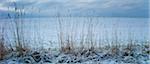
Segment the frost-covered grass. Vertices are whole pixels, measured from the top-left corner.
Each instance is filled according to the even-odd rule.
[[[150,60],[150,46],[148,45],[141,45],[137,44],[135,45],[130,45],[126,46],[128,45],[112,46],[107,46],[99,48],[89,49],[82,49],[77,48],[72,51],[68,52],[68,53],[57,50],[44,49],[38,50],[29,50],[26,52],[21,56],[19,55],[18,51],[13,51],[6,55],[4,59],[0,61],[1,64],[14,64],[12,63],[19,64],[26,64],[24,63],[31,64],[42,64],[59,63],[91,63],[89,64],[93,63],[108,64],[149,64]]]
[[[28,30],[24,30],[26,26],[30,26],[28,25],[24,25],[23,17],[26,13],[24,11],[19,9],[17,5],[17,3],[13,2],[14,6],[15,10],[14,10],[16,13],[12,15],[8,13],[8,18],[11,19],[9,24],[6,23],[0,24],[0,64],[36,64],[63,63],[89,63],[98,64],[96,63],[103,64],[149,64],[150,62],[150,42],[140,42],[140,44],[135,41],[134,40],[135,35],[140,35],[138,34],[134,34],[135,31],[130,29],[132,26],[124,24],[120,24],[125,26],[127,26],[123,28],[128,28],[130,30],[128,34],[125,32],[117,30],[119,26],[118,22],[113,23],[107,22],[103,24],[106,21],[99,20],[96,16],[94,21],[92,18],[94,17],[89,17],[81,20],[81,19],[76,20],[78,18],[72,19],[70,19],[72,18],[67,16],[67,20],[65,20],[62,18],[56,16],[55,20],[50,20],[53,21],[58,21],[58,27],[53,29],[58,29],[57,33],[58,37],[54,39],[58,39],[58,43],[60,47],[55,47],[58,49],[51,49],[51,46],[48,45],[49,49],[39,48],[35,45],[34,44],[38,43],[38,42],[42,43],[37,45],[42,46],[43,42],[40,38],[44,35],[38,33],[35,35],[42,35],[38,38],[40,39],[35,39],[33,41],[29,38],[32,34],[24,34],[29,32],[28,31]],[[123,34],[128,35],[129,41],[128,44],[123,42],[119,39],[124,38],[126,41],[126,38],[118,36]],[[33,28],[29,30],[36,29],[42,32],[41,28],[37,27],[31,27]],[[80,21],[83,21],[83,26],[81,25],[79,26]],[[10,41],[8,41],[7,37],[9,37],[13,39]],[[72,23],[71,22],[73,20],[75,20],[76,24]],[[141,38],[144,38],[142,33],[140,33]],[[32,49],[33,46],[37,47],[38,48]],[[52,37],[47,35],[43,37]],[[7,29],[5,32],[5,28],[9,28],[11,29]],[[46,28],[46,26],[45,25],[42,29]],[[102,25],[97,27],[94,27],[98,25]],[[8,36],[8,32],[12,34],[11,35],[9,34]],[[47,29],[46,32],[50,32]],[[111,25],[112,26],[107,26],[107,25]],[[123,29],[120,26],[121,30]],[[63,26],[67,25],[67,27]],[[143,30],[139,30],[137,31],[141,31]],[[100,23],[100,24],[97,23],[101,22]],[[32,42],[33,45],[31,45]],[[68,21],[70,22],[65,22]],[[50,27],[52,26],[47,26]],[[135,26],[138,27],[140,26]],[[110,36],[107,35],[112,35]]]
[[[77,33],[77,34],[74,32],[78,30],[73,30],[78,26],[69,26],[71,30],[67,29],[69,30],[64,31],[63,22],[59,17],[58,20],[59,26],[58,29],[58,42],[56,43],[59,43],[60,47],[56,47],[56,49],[51,49],[51,46],[49,46],[49,49],[39,48],[34,49],[31,47],[29,46],[37,46],[29,44],[32,43],[34,44],[38,42],[34,41],[30,42],[30,38],[26,39],[25,36],[31,36],[29,35],[24,35],[25,31],[24,33],[23,23],[24,24],[21,20],[15,19],[10,26],[13,27],[11,34],[12,33],[13,33],[14,41],[8,42],[12,44],[10,46],[6,45],[8,41],[6,40],[9,40],[4,38],[7,36],[2,36],[2,37],[0,41],[0,64],[37,64],[62,63],[89,63],[98,64],[96,63],[105,64],[149,64],[150,62],[150,42],[147,41],[143,42],[138,42],[133,39],[132,36],[137,34],[132,33],[126,35],[129,35],[129,42],[126,43],[122,42],[123,41],[119,39],[119,31],[115,30],[111,30],[115,33],[112,34],[112,40],[108,40],[107,32],[101,32],[103,33],[101,34],[106,33],[106,34],[100,37],[104,40],[102,42],[100,38],[98,41],[94,38],[99,38],[99,33],[97,32],[95,32],[95,25],[91,23],[90,22],[92,21],[91,19],[87,19],[89,22],[86,27],[82,29],[80,34]],[[43,44],[42,40],[38,39],[40,42],[41,43]],[[84,30],[87,33],[85,34],[84,35]],[[44,36],[47,37],[51,37],[49,36]],[[39,46],[42,46],[40,43]],[[0,33],[2,35],[4,34],[2,33]]]

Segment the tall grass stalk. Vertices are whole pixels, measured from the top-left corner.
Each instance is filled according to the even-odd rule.
[[[8,47],[5,45],[6,43],[5,39],[6,40],[5,38],[4,27],[5,26],[0,26],[0,60],[3,60],[8,53]]]
[[[61,18],[58,18],[59,27],[59,31],[58,36],[59,37],[58,40],[60,45],[60,49],[63,50],[64,46],[64,41],[63,32],[62,28],[63,30],[62,22]]]
[[[14,44],[13,45],[15,44],[14,50],[20,53],[19,54],[19,55],[23,55],[26,50],[27,52],[28,47],[27,49],[24,36],[24,32],[23,28],[24,30],[23,25],[24,24],[22,18],[25,14],[23,11],[24,8],[22,6],[22,9],[17,8],[20,6],[16,4],[18,3],[14,2],[13,1],[13,5],[15,9],[15,13],[13,17],[12,15],[8,13],[9,17],[9,19],[13,19],[12,24],[11,22],[11,27],[14,27],[11,29],[13,29],[12,33],[13,33],[14,40]]]

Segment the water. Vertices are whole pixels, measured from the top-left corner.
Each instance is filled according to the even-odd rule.
[[[126,43],[129,39],[140,41],[144,41],[148,40],[149,27],[148,26],[149,22],[147,18],[111,18],[93,17],[67,17],[55,18],[51,17],[53,18],[27,18],[19,20],[16,21],[23,21],[23,24],[20,24],[19,28],[22,29],[23,33],[20,34],[24,35],[25,40],[29,40],[31,42],[27,42],[31,44],[32,44],[33,47],[42,46],[40,45],[47,47],[51,46],[52,47],[58,47],[58,35],[60,31],[63,32],[63,38],[66,39],[67,39],[68,36],[72,36],[75,41],[80,41],[80,40],[83,35],[86,36],[86,35],[91,33],[93,39],[98,42],[100,41],[102,42],[113,41],[117,39],[118,41],[122,41],[122,43]],[[14,40],[14,36],[13,32],[15,28],[14,25],[14,23],[10,21],[15,21],[12,19],[2,19],[0,20],[0,24],[1,28],[3,25],[5,29],[5,38],[9,40],[7,41],[12,43]],[[61,22],[61,25],[60,25],[59,21]],[[56,42],[54,43],[49,43],[51,42]],[[60,27],[60,26],[61,26],[61,30]]]

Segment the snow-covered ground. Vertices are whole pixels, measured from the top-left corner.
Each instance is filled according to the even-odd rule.
[[[5,59],[0,61],[0,64],[48,64],[65,63],[75,63],[92,64],[150,64],[150,49],[143,46],[137,45],[135,46],[130,47],[132,48],[123,47],[119,47],[103,48],[100,49],[98,48],[94,50],[86,49],[88,50],[83,50],[73,51],[69,53],[66,53],[55,50],[56,51],[52,50],[54,51],[51,50],[29,51],[23,55],[19,57],[17,52],[12,52],[8,55],[7,55]]]

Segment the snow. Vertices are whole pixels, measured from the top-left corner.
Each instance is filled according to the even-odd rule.
[[[124,55],[125,52],[124,49],[118,49],[118,52],[116,52],[120,54],[116,55],[118,54],[112,54],[114,53],[110,52],[111,48],[109,50],[105,50],[105,49],[102,51],[101,52],[97,50],[93,51],[87,51],[83,54],[79,54],[83,52],[82,50],[80,53],[79,51],[77,56],[71,53],[65,53],[57,51],[44,50],[38,51],[31,51],[27,53],[23,56],[19,57],[18,55],[17,57],[17,52],[13,52],[8,55],[6,59],[0,61],[0,64],[25,64],[23,63],[32,64],[47,64],[64,63],[75,63],[92,64],[98,64],[96,63],[103,64],[150,64],[150,54],[148,53],[143,53],[141,52],[146,52],[142,50],[146,48],[140,49],[138,48],[143,48],[138,46],[139,47],[134,47],[139,49],[135,49],[132,51],[128,55]]]

